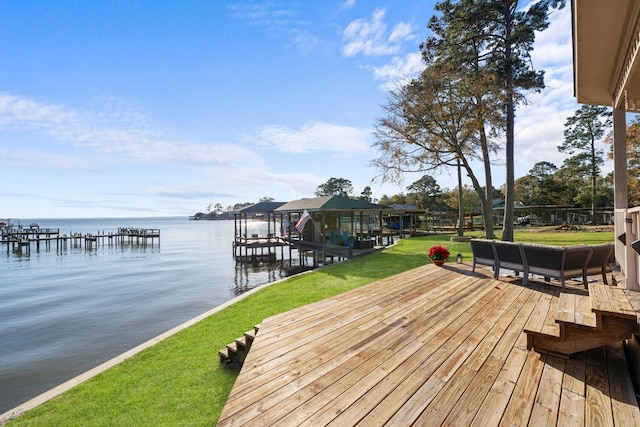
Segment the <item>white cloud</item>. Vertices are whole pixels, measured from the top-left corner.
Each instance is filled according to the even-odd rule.
[[[349,9],[356,5],[356,0],[346,0],[339,6],[344,9]]]
[[[515,177],[519,178],[527,174],[534,164],[543,161],[548,161],[559,167],[568,156],[564,153],[560,153],[557,148],[564,140],[564,125],[568,117],[572,116],[579,107],[573,92],[573,71],[570,9],[566,7],[551,14],[550,27],[542,32],[536,33],[535,47],[532,53],[532,59],[535,69],[545,71],[545,88],[539,93],[526,93],[528,104],[518,106],[516,113],[515,134]],[[499,158],[493,171],[494,185],[499,186],[503,183],[504,160]],[[610,161],[606,160],[604,171],[611,170]]]
[[[319,184],[323,182],[323,178],[315,174],[302,172],[280,173],[275,173],[266,171],[260,176],[264,178],[260,183],[263,187],[263,194],[268,195],[275,188],[280,188],[287,189],[290,194],[302,197],[310,197],[317,188]],[[251,183],[254,187],[257,183]]]
[[[46,152],[41,152],[33,150],[7,150],[0,148],[0,165],[7,168],[14,168],[30,170],[41,170],[45,169],[62,170],[67,170],[98,171],[102,170],[100,164],[95,162],[88,162],[81,156],[73,154],[66,154]]]
[[[382,89],[388,91],[395,88],[400,83],[406,79],[410,79],[415,77],[423,70],[425,66],[422,60],[421,52],[414,52],[402,57],[394,57],[391,62],[380,67],[374,67],[374,76],[376,80],[384,81]]]
[[[270,2],[260,2],[256,3],[242,2],[243,3],[232,4],[228,6],[230,12],[232,17],[239,19],[254,25],[264,26],[270,28],[282,27],[291,21],[297,14],[294,10],[290,10]]]
[[[408,39],[412,38],[412,28],[410,24],[406,23],[399,23],[394,26],[390,32],[387,31],[387,26],[383,21],[385,13],[385,9],[377,9],[373,14],[370,20],[360,19],[351,22],[345,29],[343,33],[343,40],[346,42],[342,49],[343,56],[349,57],[361,54],[368,56],[374,56],[393,55],[398,53],[401,49],[402,43]]]
[[[516,113],[515,137],[516,151],[516,177],[524,176],[536,162],[547,161],[560,167],[567,155],[558,151],[556,147],[564,142],[564,125],[568,117],[572,116],[579,107],[573,92],[573,76],[570,8],[565,8],[550,15],[550,27],[542,32],[536,34],[535,48],[532,53],[532,59],[536,69],[545,71],[545,88],[539,93],[527,93],[528,105],[519,107]]]
[[[262,27],[272,34],[282,35],[288,39],[287,45],[292,46],[304,53],[311,51],[319,42],[318,37],[310,33],[306,29],[310,23],[309,21],[300,17],[302,13],[298,5],[292,4],[281,5],[273,2],[244,2],[242,3],[232,4],[228,6],[231,16],[253,26]]]
[[[231,196],[233,195],[216,188],[211,188],[211,186],[181,186],[154,186],[148,187],[144,190],[147,195],[181,199],[195,199],[210,198],[212,199]]]
[[[143,123],[132,122],[124,118],[140,116],[134,112],[130,115],[122,112],[107,117],[89,112],[75,111],[65,106],[45,103],[8,94],[0,94],[0,130],[19,130],[51,137],[62,143],[68,143],[95,150],[103,155],[112,155],[121,158],[148,161],[157,161],[193,165],[215,165],[236,163],[241,158],[244,163],[261,164],[260,159],[252,151],[234,145],[222,144],[197,144],[183,141],[165,130],[153,128]],[[14,158],[17,154],[8,154]]]
[[[338,152],[344,154],[355,155],[369,149],[367,139],[370,135],[370,131],[347,126],[343,126],[320,122],[310,122],[298,129],[278,125],[263,127],[256,138],[261,142],[275,147],[282,152],[299,154],[322,151],[327,152]]]
[[[312,34],[306,31],[302,30],[291,30],[291,44],[303,53],[307,53],[313,50],[313,48],[317,46],[319,42],[318,38]]]
[[[401,42],[411,37],[412,35],[412,28],[410,24],[401,22],[394,27],[388,39],[389,43]]]
[[[560,65],[570,65],[572,68],[572,48],[571,25],[571,19],[570,8],[566,7],[563,10],[553,12],[550,16],[550,24],[548,28],[541,32],[537,32],[533,51],[531,55],[534,67],[546,69],[549,67]]]
[[[25,127],[36,129],[43,128],[50,128],[57,124],[78,120],[77,114],[61,106],[44,104],[36,101],[6,94],[0,96],[0,127],[14,129]]]

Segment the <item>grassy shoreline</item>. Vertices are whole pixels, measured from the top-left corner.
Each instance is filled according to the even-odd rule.
[[[452,259],[460,252],[467,263],[471,261],[470,243],[448,241],[452,234],[442,234],[400,240],[396,245],[366,256],[335,264],[265,286],[206,317],[79,385],[10,421],[9,426],[39,426],[62,425],[68,426],[169,425],[211,425],[216,423],[238,373],[220,365],[217,351],[266,318],[303,305],[308,304],[422,265],[429,261],[425,255],[429,247],[437,244],[444,245],[450,250]],[[613,231],[581,231],[577,232],[516,232],[516,241],[564,245],[579,244],[594,244],[614,241]],[[480,233],[467,233],[478,238]]]

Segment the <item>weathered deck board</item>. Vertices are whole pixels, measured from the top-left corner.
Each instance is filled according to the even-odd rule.
[[[434,383],[424,383],[424,379],[414,375],[406,375],[404,381],[398,385],[397,389],[388,394],[376,407],[374,411],[362,419],[362,425],[373,425],[380,421],[386,422],[389,417],[395,416],[389,421],[393,424],[405,425],[413,421],[413,417],[420,414],[423,408],[427,406],[435,396],[435,392],[445,385],[447,380],[457,371],[464,360],[465,355],[471,352],[477,344],[479,337],[486,334],[488,329],[486,325],[491,322],[483,323],[478,321],[479,316],[475,315],[465,320],[461,326],[458,319],[451,318],[451,331],[455,330],[454,335],[440,334],[439,347],[429,355],[424,351],[423,362],[416,371],[425,373],[432,376]],[[482,304],[482,310],[475,313],[486,313],[488,318],[496,320],[499,315],[500,303],[506,303],[515,296],[513,292],[502,293],[503,300],[493,298],[489,304]],[[490,294],[495,294],[502,291],[493,289]],[[425,348],[429,348],[431,343],[426,343]]]
[[[368,414],[365,421],[370,420],[372,424],[376,424],[380,420],[386,421],[387,417],[393,414],[392,407],[405,399],[410,398],[421,384],[420,382],[413,382],[412,372],[427,370],[434,371],[450,351],[472,333],[472,329],[466,327],[471,320],[479,314],[480,308],[492,309],[493,306],[487,306],[491,289],[486,287],[482,290],[484,294],[475,306],[461,305],[452,308],[450,315],[456,318],[443,329],[433,329],[419,338],[422,345],[420,349],[390,373],[364,396],[352,405],[337,418],[335,424],[340,426],[346,419],[357,420]],[[373,406],[375,411],[370,412]]]
[[[640,414],[633,409],[636,402],[635,392],[631,384],[626,382],[610,381],[610,391],[613,413],[616,414],[616,425],[623,426],[640,426]],[[629,371],[626,360],[622,343],[617,343],[619,344],[607,346],[607,357],[609,378],[629,377]]]
[[[502,416],[500,423],[504,425],[522,426],[527,425],[535,399],[535,398],[547,357],[546,355],[540,355],[534,352],[529,352],[523,366],[510,400]]]
[[[595,328],[597,323],[596,320],[596,315],[592,312],[591,308],[590,297],[582,295],[575,295],[575,323],[577,324]]]
[[[609,391],[609,383],[607,374],[605,348],[598,348],[587,351],[586,384],[586,425],[591,426],[614,426],[611,409],[612,407]]]
[[[296,407],[317,394],[317,390],[329,388],[332,393],[339,393],[329,387],[331,383],[326,383],[328,378],[332,381],[340,380],[340,386],[345,387],[349,380],[359,379],[363,371],[374,369],[387,357],[392,356],[396,346],[409,343],[420,347],[420,343],[409,339],[420,334],[402,323],[407,321],[410,316],[408,312],[400,313],[395,317],[404,319],[396,323],[389,324],[387,310],[380,310],[380,317],[374,332],[368,331],[362,332],[358,330],[359,334],[335,356],[313,370],[309,370],[309,365],[305,363],[306,374],[298,377],[294,383],[289,384],[287,378],[283,378],[283,388],[279,397],[286,397],[278,402],[263,398],[263,390],[258,390],[251,395],[255,400],[260,402],[260,409],[278,419],[277,414],[284,416],[291,412],[291,406]],[[433,302],[464,300],[469,294],[479,289],[472,286],[460,286],[457,293],[444,294]],[[437,328],[438,324],[432,320],[437,318],[437,311],[423,310],[422,318],[417,318],[412,322],[415,327],[428,328]],[[328,357],[325,351],[318,353],[316,360],[321,361]],[[464,276],[462,282],[471,283],[478,279]],[[273,382],[266,383],[267,388],[273,387]],[[380,345],[379,339],[386,340]],[[302,409],[295,415],[300,416]],[[295,424],[302,420],[291,421]],[[263,329],[268,321],[262,324]],[[303,340],[308,336],[302,331],[305,336]],[[354,308],[356,312],[361,311]]]
[[[640,425],[640,414],[621,347],[611,346],[580,353],[567,360],[526,350],[525,324],[542,330],[551,328],[552,313],[563,312],[566,304],[577,305],[580,298],[570,297],[560,303],[558,286],[537,284],[532,280],[526,288],[517,281],[499,281],[455,267],[441,268],[429,265],[264,320],[219,420],[219,426],[246,425],[336,425],[449,425],[453,426],[542,425]]]
[[[562,383],[565,365],[565,360],[554,356],[548,356],[547,360],[543,369],[538,390],[532,410],[529,425],[532,426],[547,426],[556,424],[560,404]]]
[[[554,295],[549,302],[549,308],[540,333],[544,334],[559,336],[560,334],[560,328],[559,324],[555,321],[556,317],[559,299],[560,291],[558,290],[552,294]]]
[[[510,321],[505,328],[499,341],[483,365],[478,369],[477,373],[470,386],[466,389],[445,421],[446,425],[468,425],[478,419],[477,414],[486,403],[486,399],[491,392],[497,378],[504,368],[518,338],[521,334],[525,321],[535,307],[539,294],[532,292],[522,292],[509,309],[500,319],[504,322]],[[509,377],[509,370],[505,370],[505,375]],[[498,403],[494,401],[488,408]]]
[[[576,302],[576,295],[572,293],[562,293],[559,298],[556,316],[556,320],[569,323],[574,323],[576,319],[576,312],[575,308]]]
[[[260,399],[263,391],[260,387],[272,388],[276,381],[281,382],[285,387],[291,380],[291,371],[302,365],[308,371],[312,368],[317,369],[316,375],[321,375],[324,370],[330,370],[335,365],[339,365],[351,355],[377,344],[372,339],[380,336],[381,332],[389,328],[387,318],[401,316],[406,317],[408,313],[398,313],[398,308],[391,310],[387,305],[386,310],[365,309],[358,305],[348,312],[353,314],[350,331],[345,332],[342,328],[335,329],[333,325],[325,325],[325,335],[320,334],[314,334],[313,330],[316,325],[312,321],[308,331],[301,329],[298,344],[294,339],[286,351],[282,353],[281,348],[272,345],[269,338],[275,339],[273,335],[268,336],[264,346],[271,349],[275,354],[286,354],[290,364],[284,365],[276,358],[269,354],[262,356],[264,352],[254,352],[253,347],[245,363],[245,369],[255,369],[256,379],[269,381],[248,381],[241,387],[235,387],[230,398],[238,396],[248,391],[252,391],[253,399]],[[426,308],[441,303],[446,299],[451,299],[455,297],[456,293],[450,292],[437,296],[429,303],[425,303]],[[315,339],[312,351],[316,357],[309,363],[309,349],[303,345],[311,339]],[[462,294],[458,299],[464,299],[468,292],[478,289],[470,286],[457,288]],[[423,310],[426,316],[435,317],[437,310]],[[262,331],[269,325],[268,320],[261,325],[261,331],[258,335],[263,340]],[[243,397],[239,404],[244,406],[251,397]],[[467,281],[478,280],[473,278],[463,277]],[[442,289],[450,289],[448,285]],[[260,375],[268,372],[268,376]],[[251,356],[260,357],[256,360]],[[375,305],[375,300],[369,302]],[[333,318],[333,323],[339,322]],[[369,324],[368,328],[362,327]],[[364,304],[365,300],[359,300]],[[364,311],[365,315],[360,316]]]
[[[525,328],[530,331],[535,332],[541,333],[545,327],[545,323],[546,319],[550,316],[551,306],[551,302],[553,298],[552,293],[543,293],[540,299],[533,312],[526,323]]]
[[[564,377],[562,383],[562,391],[557,424],[559,426],[581,426],[585,425],[585,389],[584,385],[585,375],[585,362],[586,352],[581,352],[572,358],[565,361]]]

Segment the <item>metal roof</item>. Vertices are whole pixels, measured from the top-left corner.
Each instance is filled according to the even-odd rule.
[[[276,212],[299,212],[306,210],[311,212],[316,211],[333,211],[360,210],[385,210],[390,209],[386,206],[372,203],[359,199],[352,199],[347,197],[334,195],[335,196],[325,196],[313,198],[305,198],[289,202],[275,209]]]
[[[247,206],[235,212],[238,213],[270,213],[275,211],[279,207],[285,204],[285,202],[260,202]]]

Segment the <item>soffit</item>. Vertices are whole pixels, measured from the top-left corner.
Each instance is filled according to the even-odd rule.
[[[630,0],[603,1],[599,0],[573,0],[572,5],[573,11],[574,75],[575,94],[579,103],[610,106],[615,102],[618,107],[625,107],[632,112],[640,107],[640,67],[638,58],[640,45],[640,1]]]

